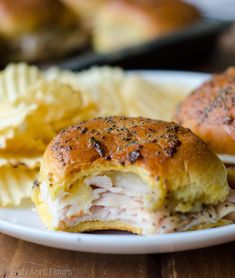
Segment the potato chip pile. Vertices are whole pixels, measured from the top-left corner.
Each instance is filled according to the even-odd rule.
[[[96,106],[92,101],[84,100],[80,91],[67,84],[60,83],[59,81],[48,81],[36,67],[28,66],[24,64],[10,65],[0,73],[0,157],[0,182],[1,186],[0,193],[0,206],[15,205],[19,205],[23,199],[30,196],[32,185],[40,165],[40,159],[47,145],[53,137],[59,130],[80,120],[83,120],[94,116],[96,112]]]
[[[103,116],[116,115],[127,114],[125,100],[121,93],[123,84],[127,78],[124,72],[120,69],[116,68],[104,67],[99,68],[95,66],[94,68],[79,73],[75,73],[70,71],[63,71],[56,68],[52,68],[44,73],[45,77],[49,80],[59,80],[65,84],[70,84],[73,88],[78,89],[83,93],[84,98],[92,99],[96,104],[98,108],[98,115]]]
[[[61,129],[79,121],[98,116],[120,115],[135,116],[142,116],[166,120],[170,119],[177,103],[183,98],[184,94],[176,94],[169,93],[160,86],[137,76],[129,76],[119,69],[106,67],[98,68],[97,67],[78,73],[51,68],[42,72],[36,67],[21,63],[10,65],[0,73],[0,191],[0,206],[17,205],[21,204],[23,200],[30,197],[33,182],[37,174],[40,164],[40,160],[47,145],[53,137]]]

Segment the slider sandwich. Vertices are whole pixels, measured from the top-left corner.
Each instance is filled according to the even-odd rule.
[[[181,29],[200,21],[200,13],[195,7],[181,0],[146,0],[142,1],[130,0],[112,0],[110,1],[102,1],[102,7],[98,10],[94,16],[93,31],[93,45],[96,52],[108,52],[132,46],[156,39],[166,35],[167,34]],[[76,2],[73,0],[63,0],[70,2]]]
[[[228,70],[221,74],[214,75],[211,79],[200,86],[182,101],[178,108],[174,120],[181,125],[185,127],[190,128],[193,132],[204,140],[214,152],[218,154],[220,158],[225,164],[228,171],[228,180],[231,187],[235,188],[235,68],[229,68]]]
[[[72,232],[80,232],[98,230],[123,230],[138,234],[153,234],[166,233],[211,227],[233,223],[231,212],[235,211],[235,198],[227,183],[227,175],[224,165],[200,138],[195,135],[188,129],[181,127],[178,124],[142,118],[116,117],[106,117],[93,119],[79,123],[62,131],[54,138],[45,151],[38,179],[34,184],[32,197],[42,221],[51,229]]]
[[[58,0],[0,0],[0,38],[1,44],[0,49],[4,54],[1,58],[1,62],[14,61],[42,61],[60,57],[73,51],[84,47],[87,42],[87,35],[81,27],[79,20],[71,11]]]

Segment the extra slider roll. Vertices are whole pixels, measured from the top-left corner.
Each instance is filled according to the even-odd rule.
[[[80,232],[98,230],[122,230],[140,234],[148,234],[165,233],[212,226],[228,223],[223,217],[235,209],[233,204],[226,200],[230,190],[228,186],[225,167],[218,157],[212,152],[204,142],[189,130],[172,123],[142,118],[114,117],[92,119],[80,123],[60,132],[47,147],[43,159],[38,180],[34,184],[32,197],[42,221],[51,229],[73,232]]]
[[[97,52],[108,52],[143,43],[150,40],[153,40],[180,29],[193,24],[200,20],[200,13],[196,8],[185,2],[180,0],[146,0],[142,1],[130,0],[113,0],[104,2],[100,10],[96,14],[93,26],[93,41],[94,47]],[[68,2],[72,0],[64,0]]]
[[[12,0],[0,0],[0,39],[1,41],[0,50],[5,54],[1,56],[1,62],[24,61],[32,62],[39,61],[51,60],[70,53],[76,50],[83,48],[87,43],[88,36],[81,26],[80,21],[74,13],[57,0],[22,0],[18,1]]]
[[[178,107],[174,120],[183,126],[190,128],[193,132],[206,141],[212,150],[217,153],[223,162],[225,163],[228,170],[228,177],[229,183],[233,188],[235,185],[235,68],[232,67],[223,73],[214,75],[211,79],[200,86],[189,95]]]

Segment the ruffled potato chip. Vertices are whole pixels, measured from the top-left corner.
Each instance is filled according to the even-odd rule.
[[[16,168],[20,166],[24,166],[27,169],[35,169],[40,167],[41,160],[42,158],[41,156],[25,157],[18,155],[13,156],[9,154],[1,154],[0,161],[0,167],[5,166],[10,166]]]
[[[157,84],[136,76],[132,76],[125,79],[121,91],[122,95],[126,102],[126,112],[128,116],[140,116],[162,120],[171,120],[172,117],[177,105],[183,97],[183,94],[177,93],[174,94],[167,90]]]
[[[34,86],[29,89],[28,94],[19,99],[30,106],[33,103],[37,105],[36,113],[37,117],[43,120],[44,124],[47,124],[53,126],[51,127],[60,125],[63,129],[66,125],[61,125],[61,122],[65,122],[69,124],[71,118],[71,124],[73,118],[77,117],[81,119],[86,119],[93,116],[95,112],[96,108],[95,104],[90,102],[89,105],[85,104],[81,93],[76,89],[69,85],[61,83],[57,81],[40,81]]]
[[[30,197],[31,195],[32,186],[37,174],[37,170],[32,170],[28,169],[23,166],[20,166],[16,168],[9,166],[4,166],[0,167],[0,206],[6,207],[7,206],[19,206],[23,200]]]
[[[98,93],[96,88],[97,84],[103,83],[107,83],[120,86],[122,81],[125,76],[124,72],[118,68],[112,68],[104,66],[105,67],[94,67],[90,69],[79,72],[78,73],[64,70],[60,70],[59,68],[53,67],[43,72],[44,78],[49,81],[58,80],[63,83],[72,85],[74,88],[83,89],[87,90],[88,89],[94,93],[93,97],[95,98]]]
[[[24,155],[29,154],[35,154],[42,153],[47,145],[51,139],[55,135],[55,131],[49,126],[45,124],[42,118],[37,117],[37,110],[35,109],[27,110],[28,114],[21,117],[19,116],[17,117],[21,120],[17,121],[18,125],[14,124],[4,128],[0,129],[0,155],[6,153],[16,153]],[[7,120],[10,124],[12,116],[12,121],[17,118],[14,114],[9,116]]]
[[[124,114],[123,107],[124,109],[124,101],[120,91],[123,80],[125,77],[124,72],[118,68],[100,67],[101,68],[94,67],[94,68],[79,73],[75,73],[67,71],[62,71],[57,68],[50,69],[44,73],[45,78],[49,80],[57,80],[57,79],[66,84],[69,84],[75,88],[78,88],[81,92],[86,102],[92,101],[96,104],[98,108],[97,115],[101,116],[116,115],[120,115]]]
[[[7,129],[14,128],[18,126],[23,124],[28,115],[32,113],[32,111],[35,111],[37,105],[33,104],[27,105],[23,103],[19,105],[15,106],[5,101],[1,101],[0,104],[0,133]]]
[[[61,120],[53,124],[53,130],[58,131],[73,124],[75,124],[79,122],[80,121],[86,120],[94,117],[97,116],[97,107],[93,102],[82,109],[83,110],[79,112],[81,113],[75,113],[69,117],[65,118],[65,117]]]
[[[77,90],[73,89],[71,86],[54,81],[38,81],[35,85],[28,89],[27,93],[18,97],[14,104],[8,102],[2,103],[2,112],[0,112],[0,120],[2,117],[2,121],[0,124],[0,155],[9,153],[15,155],[20,155],[24,156],[29,155],[42,154],[47,145],[59,130],[74,123],[79,120],[85,120],[95,115],[96,107],[93,103],[85,106],[81,93]]]
[[[0,101],[4,100],[6,101],[13,102],[17,100],[19,96],[26,94],[28,89],[31,85],[33,85],[38,81],[44,78],[41,72],[37,67],[33,66],[27,66],[29,65],[22,63],[18,63],[20,64],[11,64],[6,67],[0,74]]]
[[[12,138],[9,138],[5,139],[4,137],[0,137],[1,141],[0,141],[2,144],[0,150],[0,156],[2,155],[9,154],[14,156],[15,155],[27,156],[36,155],[42,154],[45,149],[47,145],[48,144],[40,139],[31,138],[26,134],[14,134],[13,133]],[[49,139],[48,142],[50,141]]]

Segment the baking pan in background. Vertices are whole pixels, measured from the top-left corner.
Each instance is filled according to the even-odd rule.
[[[84,52],[76,53],[60,61],[57,61],[56,65],[64,69],[77,70],[85,69],[94,65],[103,65],[107,64],[111,65],[115,65],[130,69],[133,68],[137,69],[144,68],[183,68],[204,62],[208,59],[213,51],[217,36],[227,27],[232,23],[209,19],[204,19],[199,22],[176,32],[173,32],[165,36],[142,44],[106,54],[100,54],[96,53],[91,50],[85,50]]]

